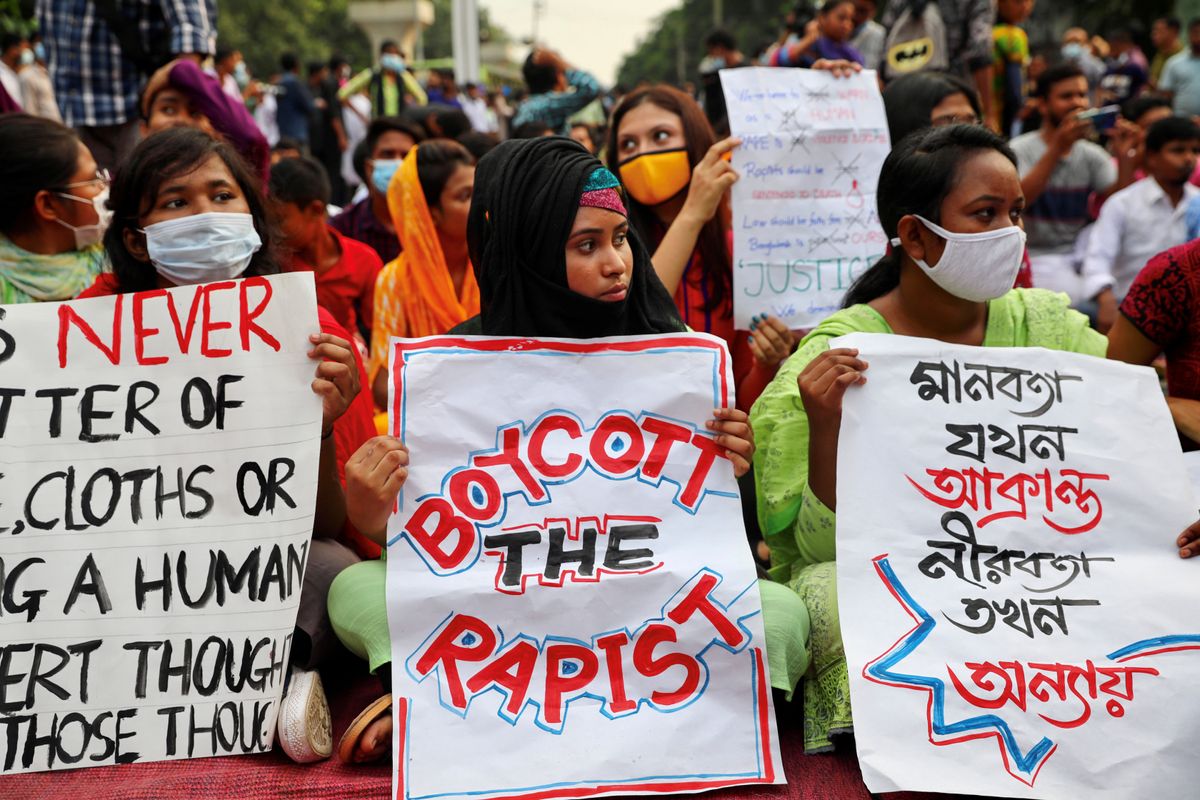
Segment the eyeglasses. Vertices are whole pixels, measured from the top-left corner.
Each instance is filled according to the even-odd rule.
[[[974,114],[962,114],[960,115],[950,114],[933,117],[931,123],[933,127],[938,127],[959,124],[980,124],[981,120],[979,116]]]
[[[107,187],[111,185],[111,177],[108,169],[98,169],[94,178],[87,180],[72,183],[53,188],[52,191],[58,191],[92,185],[98,183],[102,184],[102,186]]]

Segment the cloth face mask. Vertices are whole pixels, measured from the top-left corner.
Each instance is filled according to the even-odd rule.
[[[254,255],[263,245],[253,223],[253,217],[247,213],[209,212],[151,224],[144,229],[149,257],[159,274],[178,285],[190,285],[239,277],[244,273]]]
[[[914,215],[928,229],[947,242],[938,263],[931,266],[923,260],[913,260],[932,281],[948,293],[965,300],[976,302],[985,302],[1002,296],[1012,289],[1025,250],[1026,234],[1019,226],[1011,226],[980,233],[958,233],[949,231],[918,215]],[[894,247],[900,247],[901,240],[895,237],[891,242]]]
[[[625,161],[618,168],[623,186],[634,199],[643,205],[656,206],[674,197],[688,187],[692,175],[686,149],[674,149],[641,154]]]

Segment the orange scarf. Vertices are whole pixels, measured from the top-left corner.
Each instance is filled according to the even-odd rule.
[[[379,369],[386,368],[388,355],[387,343],[390,337],[419,337],[443,334],[456,325],[480,313],[480,296],[473,269],[468,262],[460,297],[456,294],[428,205],[420,185],[417,169],[417,146],[412,149],[389,184],[387,199],[403,250],[399,257],[385,266],[376,282],[371,354],[368,372],[372,380]]]

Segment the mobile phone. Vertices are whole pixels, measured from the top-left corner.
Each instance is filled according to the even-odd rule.
[[[1115,124],[1118,118],[1121,108],[1117,105],[1108,105],[1094,109],[1090,109],[1078,115],[1078,119],[1086,119],[1091,121],[1093,126],[1096,131],[1103,131],[1111,129]]]

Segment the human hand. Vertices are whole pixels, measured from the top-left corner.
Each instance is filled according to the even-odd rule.
[[[409,459],[407,448],[399,439],[389,436],[376,436],[364,443],[347,461],[345,467],[346,508],[349,520],[362,534],[379,544],[386,538],[387,521],[395,505],[396,499],[407,478]]]
[[[1096,330],[1106,335],[1115,323],[1118,313],[1118,303],[1111,287],[1107,287],[1096,296],[1097,312],[1097,319]]]
[[[1112,151],[1121,166],[1131,168],[1141,164],[1144,153],[1145,132],[1140,126],[1128,120],[1118,119],[1109,135],[1109,140]]]
[[[757,363],[763,367],[773,370],[792,353],[795,345],[795,338],[786,324],[773,315],[763,314],[752,318],[750,329],[750,347]]]
[[[700,224],[707,223],[715,214],[724,195],[740,177],[728,161],[721,157],[741,144],[741,139],[730,137],[715,143],[693,169],[687,196],[681,214],[692,218]]]
[[[840,425],[843,397],[848,387],[865,384],[868,363],[858,358],[858,349],[846,348],[835,348],[820,354],[809,363],[796,379],[811,431],[816,432],[837,431]]]
[[[716,433],[715,442],[725,448],[727,456],[733,464],[736,477],[740,478],[748,472],[755,449],[753,432],[746,413],[736,408],[714,408],[714,419],[707,422],[707,428]]]
[[[332,432],[334,422],[344,414],[361,389],[358,371],[350,343],[344,339],[324,333],[309,336],[314,346],[307,354],[310,359],[321,361],[316,368],[316,376],[311,385],[312,391],[322,398],[323,409],[322,420],[322,438],[328,437]]]
[[[832,73],[835,78],[848,78],[862,71],[863,67],[856,62],[842,59],[819,59],[813,63],[811,69],[828,71]]]
[[[1061,155],[1066,155],[1076,142],[1089,136],[1094,130],[1090,119],[1078,116],[1083,112],[1076,111],[1071,113],[1063,119],[1051,135],[1050,142],[1051,148]]]

